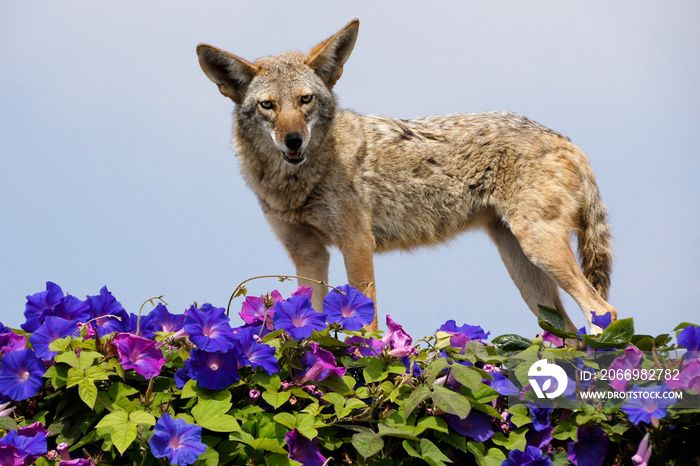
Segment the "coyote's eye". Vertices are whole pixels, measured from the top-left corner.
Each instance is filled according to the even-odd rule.
[[[268,100],[264,100],[264,101],[259,102],[260,107],[267,110],[272,109],[274,105],[272,101]]]
[[[302,95],[300,98],[300,102],[303,104],[310,104],[313,99],[313,95],[309,94],[307,95]]]

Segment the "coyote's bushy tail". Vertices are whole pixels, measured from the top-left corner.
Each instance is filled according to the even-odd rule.
[[[607,301],[609,289],[613,255],[612,250],[612,239],[609,225],[607,221],[607,212],[592,172],[588,172],[584,182],[584,201],[582,206],[580,231],[578,235],[578,249],[582,267],[585,276],[602,298]]]

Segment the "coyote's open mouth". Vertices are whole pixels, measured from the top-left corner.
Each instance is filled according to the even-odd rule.
[[[282,152],[285,162],[291,165],[297,165],[303,163],[305,160],[305,155],[303,151],[298,152],[292,152],[290,153]]]

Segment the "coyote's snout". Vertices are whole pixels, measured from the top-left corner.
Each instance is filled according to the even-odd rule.
[[[558,292],[559,286],[574,298],[591,324],[591,312],[617,314],[607,302],[612,256],[606,212],[586,156],[569,139],[522,116],[504,112],[440,116],[406,121],[339,110],[332,88],[341,75],[357,38],[359,23],[357,19],[307,53],[289,52],[251,62],[203,43],[197,49],[201,67],[223,94],[235,102],[233,139],[244,178],[256,194],[266,218],[290,254],[299,275],[328,282],[329,246],[337,246],[343,254],[349,283],[375,299],[373,253],[396,249],[406,249],[438,243],[473,227],[483,227],[498,247],[501,257],[527,305],[538,315],[538,304],[556,308],[566,316]],[[313,305],[320,310],[326,287],[300,280],[300,284],[314,287]],[[577,234],[581,268],[569,245],[569,234]],[[567,329],[576,330],[574,324],[566,317]]]

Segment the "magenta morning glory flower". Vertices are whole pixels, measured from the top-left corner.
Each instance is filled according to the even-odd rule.
[[[595,425],[592,427],[578,427],[577,432],[577,441],[568,444],[567,458],[575,465],[580,466],[602,466],[607,453],[609,441],[608,436],[599,425]]]
[[[275,313],[273,317],[273,322],[276,329],[284,329],[293,339],[300,340],[310,337],[315,329],[320,331],[326,328],[326,314],[316,312],[312,307],[311,302],[307,296],[303,295],[299,295],[290,298],[283,302],[277,302],[274,307]]]
[[[495,433],[491,424],[491,416],[473,409],[469,413],[465,419],[460,419],[458,416],[450,414],[447,415],[448,424],[452,430],[463,436],[470,438],[479,442],[484,442],[491,438]]]
[[[700,359],[693,359],[688,361],[684,362],[682,371],[678,375],[677,379],[672,379],[667,381],[668,387],[675,390],[678,389],[694,390],[700,394]]]
[[[162,367],[167,360],[163,355],[161,350],[155,347],[156,341],[147,339],[136,335],[122,333],[116,336],[112,342],[117,349],[119,357],[119,362],[125,370],[133,369],[139,374],[148,379],[152,378],[160,374]]]
[[[262,367],[269,375],[279,372],[279,366],[277,358],[275,356],[276,349],[268,345],[257,342],[255,338],[255,328],[251,327],[246,327],[235,335],[238,339],[237,346],[240,350],[239,361],[242,364],[249,364],[255,369]]]
[[[308,297],[311,301],[313,292],[313,288],[309,286],[299,286],[296,290],[291,293],[291,297],[303,295]]]
[[[152,322],[158,327],[158,331],[162,331],[168,333],[174,333],[184,328],[185,314],[173,314],[168,311],[165,305],[158,303],[157,305],[148,315]]]
[[[100,291],[100,295],[91,296],[87,296],[87,301],[92,319],[97,319],[91,323],[95,328],[100,337],[113,332],[126,332],[130,330],[130,321],[129,316],[123,307],[105,286]]]
[[[551,459],[547,456],[542,456],[542,451],[538,448],[531,446],[527,446],[525,451],[517,450],[511,450],[509,453],[509,458],[502,463],[502,466],[552,466]]]
[[[242,305],[241,312],[239,312],[240,317],[249,325],[261,325],[265,320],[267,329],[272,329],[272,318],[274,314],[274,309],[272,306],[279,301],[284,301],[279,292],[276,290],[265,296],[255,297],[247,297]]]
[[[684,328],[678,335],[677,340],[679,345],[685,348],[689,351],[700,351],[700,326],[690,325]]]
[[[341,292],[332,289],[323,301],[323,310],[326,314],[329,322],[337,322],[346,330],[353,331],[360,330],[363,326],[371,323],[374,318],[375,313],[374,302],[357,289],[348,285],[343,285],[338,288]]]
[[[322,455],[318,446],[318,439],[309,440],[295,429],[285,434],[285,439],[289,452],[288,457],[293,460],[298,462],[306,466],[322,466],[327,462],[327,458]]]
[[[155,431],[150,441],[150,445],[151,451],[156,458],[167,458],[171,464],[182,465],[188,465],[194,463],[206,449],[206,445],[201,441],[202,435],[202,427],[191,424],[182,419],[175,419],[171,418],[170,414],[166,413],[156,422]]]
[[[412,338],[403,330],[402,326],[397,323],[387,314],[386,321],[388,331],[386,335],[382,338],[382,342],[386,345],[388,344],[392,347],[400,347],[412,344]]]
[[[7,353],[13,351],[24,349],[26,348],[26,340],[25,336],[19,335],[15,333],[8,329],[7,333],[0,333],[0,353]]]
[[[53,309],[61,300],[65,295],[59,286],[51,282],[46,282],[46,291],[34,294],[26,297],[27,301],[24,314],[25,318],[25,323],[20,327],[27,332],[31,333],[38,329],[43,319],[45,311]]]
[[[24,400],[36,395],[43,385],[43,376],[46,370],[42,361],[36,357],[34,351],[30,349],[24,349],[11,352],[3,355],[0,361],[0,393],[15,401]]]
[[[235,348],[225,352],[218,351],[210,352],[194,349],[185,363],[185,367],[190,378],[196,380],[198,386],[204,388],[215,390],[221,390],[227,388],[235,382],[239,380],[237,351]]]
[[[54,341],[60,338],[64,338],[73,334],[78,328],[77,323],[73,321],[58,317],[48,316],[40,327],[30,336],[29,340],[35,352],[36,356],[48,361],[52,361],[58,352],[49,350],[49,345]]]
[[[229,324],[229,318],[225,313],[225,309],[206,303],[199,309],[192,305],[185,313],[185,323],[184,327],[190,339],[200,350],[209,351],[228,351],[233,347],[235,338],[233,331]]]
[[[303,384],[310,381],[321,381],[334,373],[342,378],[344,376],[347,369],[336,365],[336,357],[330,352],[322,348],[316,343],[308,344],[312,351],[305,354],[302,360],[302,365],[306,368],[306,372],[301,382]]]
[[[353,336],[346,339],[345,343],[350,346],[346,351],[354,355],[356,358],[372,356],[378,356],[382,354],[384,343],[380,340],[373,338],[363,338],[359,336]]]
[[[624,355],[613,360],[609,368],[610,372],[616,372],[619,370],[623,371],[628,370],[632,370],[637,369],[642,359],[643,352],[633,346],[631,346],[627,348],[626,347]],[[611,379],[609,385],[616,390],[622,392],[627,390],[629,380],[623,377]]]
[[[627,400],[620,408],[627,414],[630,421],[637,425],[641,422],[651,422],[652,417],[657,418],[662,418],[666,416],[667,412],[666,408],[676,402],[673,393],[665,382],[661,385],[657,386],[644,387],[634,386]]]

